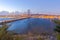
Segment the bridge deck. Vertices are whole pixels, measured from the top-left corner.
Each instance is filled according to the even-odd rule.
[[[0,25],[7,23],[8,23],[20,20],[26,19],[28,18],[20,18],[22,19],[18,19],[10,20],[5,20],[0,22]]]

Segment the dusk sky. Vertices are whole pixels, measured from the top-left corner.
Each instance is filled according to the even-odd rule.
[[[0,0],[0,11],[7,11],[11,12],[14,11],[18,11],[23,12],[28,10],[29,9],[33,12],[51,12],[60,13],[60,0]]]

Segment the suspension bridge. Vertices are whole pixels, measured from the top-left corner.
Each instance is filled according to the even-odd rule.
[[[0,25],[13,22],[15,21],[27,19],[28,18],[21,18],[19,19],[18,19],[6,20],[0,22]]]

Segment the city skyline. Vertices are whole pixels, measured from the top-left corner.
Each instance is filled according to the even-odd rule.
[[[0,12],[3,11],[13,12],[17,11],[21,12],[25,12],[29,9],[32,11],[30,12],[37,13],[43,13],[41,14],[45,13],[50,14],[51,13],[55,14],[55,13],[59,15],[60,13],[60,7],[59,3],[60,5],[60,0],[0,0]]]

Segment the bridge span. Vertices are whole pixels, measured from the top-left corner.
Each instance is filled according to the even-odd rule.
[[[0,25],[7,23],[8,23],[20,20],[27,19],[28,19],[28,17],[26,18],[19,18],[18,20],[18,18],[10,20],[5,20],[0,22]],[[42,18],[45,19],[50,19],[50,21],[56,19],[54,18]],[[30,17],[33,18],[37,18],[35,17]]]
[[[6,20],[0,22],[0,25],[12,22],[20,20],[26,19],[28,18],[20,18],[18,19]]]

